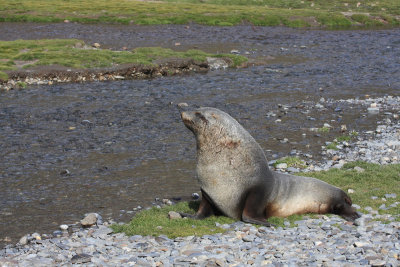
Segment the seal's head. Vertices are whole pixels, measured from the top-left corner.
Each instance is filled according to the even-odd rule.
[[[339,215],[345,219],[349,221],[353,221],[360,217],[360,214],[356,211],[354,207],[352,207],[352,203],[351,199],[347,194],[342,191],[342,193],[335,199],[334,200],[331,205],[331,213]]]
[[[192,111],[185,111],[181,112],[181,117],[186,127],[192,131],[196,137],[198,148],[206,146],[213,150],[212,146],[217,147],[221,145],[233,148],[237,147],[241,140],[248,136],[250,136],[236,120],[226,113],[215,108],[203,107]]]

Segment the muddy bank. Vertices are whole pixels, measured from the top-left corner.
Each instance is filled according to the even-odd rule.
[[[11,71],[7,71],[8,76],[8,80],[0,83],[0,90],[7,90],[23,87],[27,85],[36,84],[40,85],[45,84],[51,85],[54,83],[77,82],[102,81],[108,81],[130,79],[147,79],[164,76],[180,75],[190,73],[205,73],[213,66],[206,62],[198,62],[193,60],[177,59],[169,59],[168,61],[150,66],[130,64],[111,68],[82,70],[76,69],[71,69],[61,66],[42,66],[30,68],[26,70]],[[226,65],[232,61],[225,59]]]

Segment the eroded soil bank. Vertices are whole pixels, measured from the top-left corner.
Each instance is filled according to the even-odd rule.
[[[101,25],[57,24],[14,24],[0,23],[1,40],[56,38],[79,38],[89,43],[98,42],[104,47],[115,49],[149,46],[160,46],[177,49],[199,48],[205,51],[226,53],[235,50],[256,60],[263,61],[265,65],[200,74],[140,80],[76,83],[30,86],[22,90],[14,90],[0,93],[0,238],[15,242],[27,232],[52,232],[60,224],[78,221],[85,212],[99,212],[105,218],[128,220],[137,205],[149,206],[155,197],[187,196],[199,189],[194,178],[195,150],[194,138],[181,122],[175,104],[183,101],[191,105],[212,106],[225,110],[237,119],[255,138],[265,150],[269,159],[288,155],[292,152],[312,155],[316,160],[320,158],[321,146],[341,134],[341,125],[345,124],[348,130],[362,132],[376,129],[376,121],[386,118],[384,113],[368,114],[366,108],[346,102],[320,100],[377,97],[387,95],[398,96],[400,87],[400,30],[360,31],[311,31],[280,28],[241,26],[237,27],[171,26],[150,26],[146,27]],[[307,129],[321,127],[327,122],[334,128],[328,133],[315,133]],[[316,103],[324,103],[325,110],[316,108]]]

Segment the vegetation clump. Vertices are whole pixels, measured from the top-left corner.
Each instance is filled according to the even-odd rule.
[[[275,168],[278,164],[285,163],[287,164],[287,167],[292,167],[302,169],[306,167],[306,163],[301,159],[298,157],[283,157],[285,158],[278,159],[274,164]]]

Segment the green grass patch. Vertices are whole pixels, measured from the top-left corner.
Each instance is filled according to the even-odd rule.
[[[0,71],[0,81],[7,81],[8,79],[8,75],[4,72]]]
[[[228,26],[249,23],[256,25],[270,26],[283,25],[293,27],[310,27],[309,21],[316,21],[317,25],[310,26],[348,27],[354,24],[363,23],[367,26],[376,25],[379,20],[362,18],[358,16],[352,17],[346,17],[342,12],[356,11],[359,13],[374,14],[374,18],[381,18],[389,25],[398,25],[399,21],[396,16],[400,15],[400,4],[398,0],[385,0],[379,1],[367,0],[358,5],[359,0],[342,0],[336,1],[316,0],[312,1],[288,0],[177,0],[152,1],[116,0],[88,0],[84,1],[72,0],[0,0],[0,22],[10,21],[29,22],[61,22],[65,20],[83,23],[108,23],[148,25],[153,24],[184,24],[193,22],[207,25]]]
[[[347,135],[342,135],[335,138],[333,142],[332,142],[326,147],[327,149],[338,150],[337,146],[341,143],[344,142],[349,142],[355,138],[358,134],[356,131],[352,131]]]
[[[363,14],[353,14],[351,17],[352,20],[357,22],[363,25],[372,26],[382,26],[383,24],[382,22],[375,19],[367,15]]]
[[[325,133],[330,132],[330,127],[323,126],[323,127],[317,129],[317,132],[321,133]]]
[[[354,203],[364,208],[369,206],[376,210],[382,204],[389,205],[399,200],[400,196],[400,164],[384,166],[362,162],[346,163],[342,169],[332,169],[328,171],[308,173],[303,173],[301,175],[314,177],[327,182],[344,190],[352,189],[356,192],[350,195]],[[129,235],[153,235],[151,236],[165,235],[171,238],[194,235],[199,236],[207,234],[221,233],[227,230],[216,227],[216,223],[223,224],[229,224],[234,222],[234,220],[224,216],[212,217],[202,220],[182,219],[168,220],[168,211],[184,212],[193,214],[197,211],[199,202],[182,202],[172,206],[166,206],[159,209],[154,207],[148,210],[145,210],[137,214],[129,223],[121,225],[113,225],[112,228],[115,232],[123,232]],[[284,226],[284,221],[288,220],[291,226],[295,226],[295,221],[304,219],[304,216],[313,218],[318,215],[309,214],[307,215],[292,215],[287,218],[281,218],[273,217],[268,219],[269,222],[279,226]],[[379,212],[382,214],[400,215],[400,206]],[[387,199],[386,203],[382,199],[386,193],[393,193],[397,194],[397,198]],[[361,173],[354,170],[354,166],[358,166],[366,170]],[[371,196],[377,196],[379,199],[373,200]]]
[[[326,146],[327,149],[332,150],[338,150],[337,146],[340,145],[336,142],[334,141],[332,142]]]
[[[191,213],[195,213],[198,208],[199,202],[192,201],[194,202],[182,202],[175,205],[158,208],[154,207],[148,210],[140,211],[128,224],[120,225],[113,225],[112,228],[115,232],[124,232],[129,235],[151,235],[156,236],[161,235],[165,235],[171,238],[182,236],[189,236],[194,235],[199,236],[207,234],[222,233],[226,231],[226,230],[216,226],[216,223],[225,224],[225,223],[229,224],[234,222],[234,220],[224,216],[210,217],[203,220],[185,219],[176,219],[172,220],[168,219],[168,212],[173,211]]]
[[[292,167],[299,168],[301,169],[306,167],[306,163],[301,159],[298,157],[285,157],[280,159],[279,159],[274,163],[274,167],[275,166],[282,163],[286,163],[288,167]]]
[[[28,40],[6,41],[0,41],[0,71],[0,78],[6,80],[5,70],[15,70],[21,68],[27,68],[40,65],[59,65],[72,68],[81,69],[88,69],[108,67],[124,64],[133,64],[154,65],[155,60],[166,59],[191,59],[201,62],[205,62],[207,57],[218,57],[229,58],[233,62],[232,66],[237,66],[247,61],[246,57],[238,55],[226,54],[211,54],[198,50],[190,50],[183,52],[178,52],[168,49],[157,47],[138,48],[131,51],[113,51],[106,49],[94,49],[85,45],[83,41],[72,39],[47,39],[45,40]]]
[[[385,204],[387,207],[400,199],[400,164],[386,165],[381,165],[362,162],[352,162],[344,165],[342,169],[331,169],[327,171],[302,174],[306,176],[311,176],[327,182],[340,188],[347,192],[348,189],[352,189],[356,192],[350,195],[354,203],[364,208],[369,206],[377,211],[380,205]],[[387,210],[380,210],[380,214],[385,214],[400,215],[400,204],[395,208],[391,208]],[[398,196],[394,199],[392,198],[383,201],[384,194],[394,193]],[[358,166],[366,170],[361,173],[353,169]],[[372,196],[379,197],[373,201]]]

